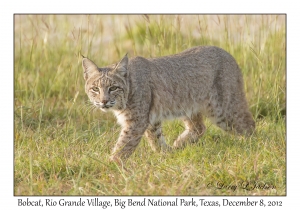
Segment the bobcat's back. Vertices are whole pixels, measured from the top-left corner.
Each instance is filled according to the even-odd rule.
[[[221,127],[225,127],[238,125],[240,120],[233,120],[239,111],[244,113],[239,116],[252,120],[244,94],[243,82],[241,72],[233,57],[225,51],[216,47],[205,46],[203,47],[196,47],[174,55],[148,59],[138,57],[134,58],[129,62],[128,69],[132,78],[133,84],[139,84],[137,91],[147,91],[151,96],[147,102],[151,104],[149,116],[150,116],[150,123],[161,119],[185,116],[191,116],[196,113],[200,112],[210,118]],[[253,122],[246,130],[253,131],[254,124]],[[245,131],[245,129],[238,129],[238,131]],[[226,118],[232,119],[229,122]]]

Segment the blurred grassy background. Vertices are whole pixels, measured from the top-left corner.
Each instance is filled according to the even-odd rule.
[[[75,195],[81,194],[138,195],[190,195],[251,194],[270,195],[285,194],[285,151],[286,75],[286,15],[14,15],[15,35],[14,91],[15,117],[15,195],[22,195]],[[116,62],[129,51],[129,57],[137,56],[154,57],[177,53],[186,49],[198,45],[215,45],[225,49],[234,56],[241,68],[244,76],[246,93],[250,108],[257,123],[257,133],[249,139],[238,140],[207,122],[208,131],[198,145],[189,147],[176,153],[162,155],[153,153],[144,140],[128,163],[133,172],[129,175],[119,171],[117,167],[109,164],[107,158],[120,130],[112,114],[105,114],[92,109],[84,92],[84,81],[82,75],[80,54],[87,56],[101,66]],[[206,184],[221,181],[229,185],[237,184],[242,180],[252,181],[277,185],[276,190],[255,189],[251,191],[239,188],[235,191],[228,189],[208,188]],[[164,130],[170,144],[183,129],[179,121],[164,123]]]

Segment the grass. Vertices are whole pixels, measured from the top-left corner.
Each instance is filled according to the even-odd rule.
[[[14,195],[286,195],[286,126],[285,122],[286,102],[286,37],[285,16],[266,15],[127,15],[15,15],[14,112]],[[93,110],[90,105],[84,92],[84,81],[81,66],[80,53],[93,59],[98,65],[103,66],[117,61],[128,51],[130,57],[137,56],[152,57],[173,54],[196,45],[214,45],[224,48],[235,57],[243,72],[247,97],[251,111],[257,123],[256,133],[248,138],[229,135],[207,121],[207,131],[198,144],[189,146],[185,149],[165,154],[153,153],[145,139],[141,143],[126,165],[130,172],[121,171],[116,165],[109,163],[108,158],[120,130],[112,114]],[[177,120],[163,123],[164,132],[170,145],[183,129],[181,122]]]

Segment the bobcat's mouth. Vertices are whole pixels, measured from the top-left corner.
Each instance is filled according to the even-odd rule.
[[[106,111],[111,108],[115,105],[115,102],[113,101],[112,101],[105,103],[106,104],[99,102],[101,103],[95,102],[94,101],[94,105],[98,108],[99,108],[103,111]]]
[[[112,107],[114,105],[104,105],[99,107],[101,108],[99,109],[108,109]]]

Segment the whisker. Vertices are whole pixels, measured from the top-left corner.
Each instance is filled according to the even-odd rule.
[[[88,104],[82,107],[82,109],[84,109],[83,113],[84,111],[84,115],[89,114],[90,113],[93,108],[94,110],[94,106],[92,104]]]

